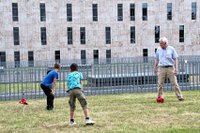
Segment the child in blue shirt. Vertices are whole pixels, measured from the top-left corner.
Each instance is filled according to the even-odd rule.
[[[52,110],[54,107],[54,93],[56,85],[56,82],[58,78],[58,72],[60,69],[60,64],[55,64],[54,67],[54,69],[50,71],[47,72],[47,75],[46,75],[41,83],[41,85],[40,85],[42,89],[47,97],[47,105],[46,109],[48,110]]]

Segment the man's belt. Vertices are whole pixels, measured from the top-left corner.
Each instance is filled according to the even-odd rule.
[[[174,66],[168,65],[166,66],[159,66],[162,68],[167,68],[172,67]]]

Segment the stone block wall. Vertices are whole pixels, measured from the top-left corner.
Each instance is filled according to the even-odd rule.
[[[93,59],[93,50],[99,50],[99,58],[106,58],[106,50],[111,50],[111,58],[113,58],[143,56],[143,49],[148,49],[148,56],[154,56],[155,50],[160,44],[155,43],[155,26],[160,26],[160,36],[166,36],[169,40],[169,44],[175,47],[179,55],[200,55],[200,0],[170,0],[166,1],[162,0],[55,0],[0,0],[0,52],[6,51],[6,61],[14,61],[14,51],[20,51],[20,60],[24,61],[28,61],[28,51],[34,51],[34,60],[55,60],[55,51],[59,50],[61,60],[76,59],[81,59],[80,50],[86,50],[86,59]],[[19,21],[15,22],[12,21],[12,3],[18,3],[18,7]],[[40,34],[40,27],[46,27],[47,35],[47,45],[41,45]],[[13,27],[19,27],[20,45],[14,45],[13,40]],[[73,18],[72,22],[67,22],[66,13],[66,3],[72,3],[72,16]],[[45,3],[46,11],[46,22],[40,22],[40,3]],[[67,27],[73,27],[73,45],[67,45]],[[148,3],[148,20],[143,22],[142,18],[142,3]],[[196,1],[197,7],[197,20],[191,20],[191,3]],[[96,22],[92,21],[92,4],[98,4],[98,21]],[[82,45],[80,43],[80,27],[86,27],[86,44]],[[117,4],[123,4],[123,21],[117,21]],[[105,27],[111,27],[111,44],[105,44]],[[136,43],[132,44],[130,43],[130,26],[135,26]],[[167,20],[167,3],[172,3],[172,11],[173,13],[171,21]],[[130,4],[135,3],[135,21],[130,21]],[[184,42],[180,43],[179,40],[179,25],[184,25]]]

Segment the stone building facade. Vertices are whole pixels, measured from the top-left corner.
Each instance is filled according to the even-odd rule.
[[[78,59],[99,59],[144,56],[154,56],[155,50],[159,46],[158,39],[162,36],[166,36],[169,40],[169,44],[175,47],[179,55],[200,55],[200,0],[0,0],[0,61],[3,62],[23,61],[56,60],[60,61]]]

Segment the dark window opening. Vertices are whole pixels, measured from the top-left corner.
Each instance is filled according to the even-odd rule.
[[[196,13],[197,7],[196,6],[196,2],[192,2],[192,15],[191,13],[192,17],[192,20],[195,20],[196,18]]]
[[[85,27],[80,27],[80,43],[82,44],[86,44],[86,38]]]
[[[12,3],[12,17],[13,21],[18,21],[18,3]]]
[[[99,64],[99,55],[98,50],[93,50],[93,51],[94,64]]]
[[[172,3],[167,3],[167,20],[172,20]]]
[[[40,3],[40,21],[46,21],[46,16],[45,3]]]
[[[123,5],[121,4],[119,4],[117,5],[118,9],[118,21],[123,21]]]
[[[68,27],[67,30],[67,34],[68,38],[67,36],[68,40],[69,41],[67,41],[69,45],[72,45],[73,43],[73,38],[72,27]]]
[[[111,28],[110,27],[106,27],[105,29],[106,35],[106,44],[111,44]]]
[[[81,50],[81,62],[82,64],[86,64],[86,50]]]
[[[20,44],[19,37],[19,27],[13,27],[13,33],[14,41],[14,45],[19,45]]]
[[[155,54],[157,50],[157,49],[156,47],[155,50]]]
[[[111,50],[106,50],[106,63],[109,64],[111,63]]]
[[[14,59],[15,67],[20,67],[20,52],[19,51],[15,51],[14,54]]]
[[[131,26],[130,29],[130,42],[131,44],[135,43],[135,26]]]
[[[28,65],[29,67],[33,67],[34,65],[34,55],[33,51],[28,51]]]
[[[67,21],[71,22],[72,20],[72,4],[68,4],[66,5],[67,11]]]
[[[55,61],[56,63],[60,63],[60,51],[55,51]]]
[[[160,35],[160,26],[155,26],[155,43],[159,43]]]
[[[130,4],[130,21],[135,21],[135,4]]]
[[[98,21],[98,5],[97,4],[93,4],[92,6],[93,20],[94,21]]]
[[[0,52],[0,66],[3,66],[5,69],[6,65],[6,52]]]
[[[46,45],[47,43],[46,29],[46,27],[41,27],[41,45]]]
[[[147,21],[148,17],[148,8],[147,10],[148,6],[147,8],[147,3],[143,3],[142,6],[142,17],[143,21]]]
[[[179,42],[184,42],[184,25],[180,25],[179,28]]]
[[[143,62],[146,63],[148,62],[148,49],[143,49]]]

